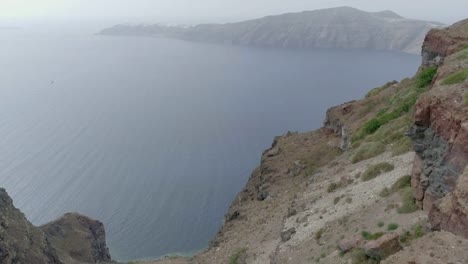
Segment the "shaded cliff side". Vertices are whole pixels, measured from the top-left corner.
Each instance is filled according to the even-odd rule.
[[[333,8],[272,16],[235,23],[221,24],[203,24],[191,27],[185,27],[154,25],[119,25],[102,30],[100,34],[109,35],[162,36],[194,41],[199,41],[264,47],[305,49],[316,48],[339,49],[363,49],[400,51],[419,54],[421,49],[421,45],[425,35],[431,28],[442,27],[442,23],[406,19],[390,11],[376,12],[367,12],[348,7]]]
[[[0,263],[4,264],[25,263],[37,264],[82,263],[102,263],[111,262],[110,255],[105,243],[105,232],[102,223],[77,214],[68,214],[56,221],[39,228],[32,225],[18,209],[14,207],[13,202],[4,189],[0,189]]]

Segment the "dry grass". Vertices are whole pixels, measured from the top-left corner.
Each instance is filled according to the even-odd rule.
[[[361,179],[364,181],[368,181],[375,178],[381,174],[394,170],[394,165],[391,164],[387,162],[383,162],[381,163],[375,164],[368,167],[366,171],[362,174]]]

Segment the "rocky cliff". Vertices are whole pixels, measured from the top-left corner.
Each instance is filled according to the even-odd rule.
[[[439,23],[406,19],[390,11],[376,12],[367,12],[349,7],[340,7],[327,9],[271,16],[237,23],[219,24],[204,24],[191,27],[180,27],[156,25],[118,25],[100,32],[104,35],[128,35],[163,36],[196,41],[204,41],[228,44],[282,48],[308,49],[313,48],[350,49],[391,50],[420,54],[421,45],[425,35],[431,28],[443,26]]]
[[[102,263],[111,262],[110,255],[105,243],[105,232],[102,223],[76,214],[68,214],[58,220],[39,228],[32,225],[19,210],[14,207],[13,202],[4,189],[0,189],[0,263],[5,264],[23,263],[40,264],[75,263]]]
[[[468,238],[468,222],[467,189],[465,168],[468,163],[468,26],[468,20],[464,20],[447,29],[431,31],[426,38],[423,48],[423,67],[438,67],[437,74],[431,89],[418,100],[416,107],[411,135],[415,143],[415,149],[417,154],[412,175],[412,183],[419,206],[429,212],[430,219],[434,228],[447,230]]]

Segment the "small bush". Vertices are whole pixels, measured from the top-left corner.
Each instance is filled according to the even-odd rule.
[[[352,157],[352,162],[355,163],[375,157],[385,152],[385,145],[379,142],[373,142],[362,145],[359,149],[358,149],[356,154]]]
[[[378,227],[382,227],[386,224],[385,223],[381,221],[380,222],[379,221],[377,225]]]
[[[389,225],[388,223],[387,230],[389,231],[393,231],[397,229],[398,229],[399,225],[395,223],[390,223]]]
[[[362,231],[361,234],[364,239],[369,240],[375,240],[383,236],[385,234],[382,232],[371,233],[367,231]]]
[[[465,81],[467,78],[468,80],[468,69],[462,69],[452,74],[445,78],[442,84],[446,85],[450,85],[459,83]]]
[[[364,250],[360,249],[356,249],[351,252],[351,256],[352,264],[376,264],[381,263],[379,262],[381,261],[370,258],[365,254]]]
[[[400,242],[403,244],[408,245],[411,241],[421,237],[425,235],[426,233],[426,231],[421,224],[416,224],[413,228],[412,227],[413,231],[405,231],[400,237]]]
[[[241,257],[247,250],[246,248],[241,248],[243,249],[238,249],[235,253],[230,256],[229,260],[229,264],[238,264],[238,262]]]
[[[411,187],[411,176],[409,175],[405,175],[398,179],[391,187],[392,191],[396,191],[409,187]]]
[[[341,198],[342,197],[335,197],[333,202],[335,206],[337,204],[338,204]]]
[[[331,182],[327,188],[327,192],[330,193],[334,192],[338,189],[341,188],[341,184],[340,183],[332,182],[332,184]]]
[[[391,164],[387,162],[383,162],[381,163],[375,164],[368,167],[366,171],[362,174],[361,179],[364,181],[368,181],[375,178],[376,177],[383,173],[388,172],[394,170],[394,165]]]
[[[435,75],[437,72],[437,67],[429,67],[425,69],[416,77],[417,88],[421,88],[425,87],[431,84]]]
[[[401,214],[412,213],[418,210],[418,208],[416,205],[414,195],[413,197],[413,192],[411,187],[407,187],[402,189],[401,188],[400,192],[402,200],[402,204],[398,209],[397,207],[397,212]]]
[[[386,187],[379,193],[380,198],[381,197],[388,197],[392,192]]]
[[[464,102],[465,106],[468,106],[468,94],[467,92],[464,96]]]
[[[378,120],[380,119],[371,119],[371,120],[366,123],[365,123],[364,127],[364,131],[368,134],[372,134],[379,129],[382,125],[382,123]]]
[[[315,238],[317,241],[320,240],[320,239],[322,236],[324,232],[324,229],[322,228],[315,233]]]
[[[352,203],[352,198],[351,197],[347,197],[346,199],[346,203],[349,203],[347,204]]]
[[[408,187],[411,187],[411,176],[407,175],[400,177],[395,183],[394,183],[390,189],[386,187],[380,192],[379,196],[383,197],[387,197],[396,192],[402,189],[404,189]]]

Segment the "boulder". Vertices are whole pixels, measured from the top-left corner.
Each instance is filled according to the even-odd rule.
[[[382,260],[395,253],[401,250],[399,239],[399,235],[395,233],[388,233],[376,240],[370,241],[364,244],[363,248],[367,256],[374,259]]]
[[[361,237],[352,237],[354,238],[346,239],[346,238],[339,241],[338,246],[341,251],[346,253],[356,248],[361,245],[363,241]]]
[[[294,228],[290,228],[285,231],[281,232],[281,238],[282,242],[286,242],[290,240],[292,236],[292,235],[296,233],[296,229]]]

